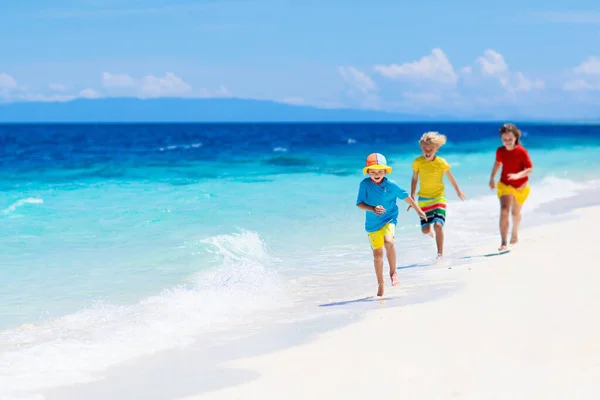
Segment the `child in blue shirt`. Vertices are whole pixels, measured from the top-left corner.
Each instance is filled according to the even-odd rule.
[[[365,228],[368,233],[374,257],[374,265],[378,283],[377,296],[383,296],[385,287],[383,275],[383,248],[385,247],[390,270],[390,275],[393,287],[399,285],[396,270],[396,253],[394,245],[395,228],[399,211],[396,199],[403,200],[411,206],[421,218],[426,218],[426,215],[411,197],[393,181],[388,179],[384,176],[392,172],[392,168],[388,166],[385,157],[378,153],[372,153],[367,158],[363,173],[370,175],[360,183],[356,204],[361,209],[366,211],[366,217]]]

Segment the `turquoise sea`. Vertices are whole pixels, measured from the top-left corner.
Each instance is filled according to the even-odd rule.
[[[153,353],[223,337],[236,337],[278,321],[306,320],[329,313],[339,315],[378,306],[374,303],[345,301],[375,295],[376,285],[368,239],[364,230],[364,213],[354,206],[366,156],[373,151],[383,153],[394,170],[390,178],[409,191],[412,159],[420,155],[417,141],[422,133],[434,129],[449,136],[439,155],[445,157],[468,200],[462,203],[447,183],[449,206],[446,230],[447,264],[456,267],[466,262],[460,255],[477,246],[497,242],[498,201],[487,185],[495,151],[500,144],[497,123],[409,124],[312,124],[0,125],[0,394],[40,390],[92,380],[107,369]],[[539,206],[600,185],[600,125],[521,125],[523,141],[533,160],[532,193],[524,209],[524,228],[556,217]],[[436,255],[434,242],[420,233],[418,217],[401,205],[396,238],[402,287],[387,291],[409,301],[461,289],[446,287],[435,293],[427,291],[441,270],[431,267]]]

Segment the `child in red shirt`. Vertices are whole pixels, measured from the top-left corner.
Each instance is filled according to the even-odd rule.
[[[502,167],[501,177],[497,185],[497,192],[500,202],[500,223],[501,245],[499,251],[507,250],[507,239],[509,224],[509,213],[512,214],[512,231],[510,245],[518,243],[518,230],[521,219],[521,209],[530,192],[528,177],[533,169],[533,164],[526,149],[519,142],[521,132],[514,124],[505,124],[499,129],[503,146],[498,148],[496,152],[496,160],[492,170],[489,185],[492,190],[496,188],[495,177],[498,170]]]

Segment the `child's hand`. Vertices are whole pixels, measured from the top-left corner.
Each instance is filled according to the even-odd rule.
[[[464,193],[463,192],[459,190],[457,193],[458,197],[463,201],[464,201],[466,197]]]
[[[416,211],[419,216],[424,219],[427,219],[426,213],[424,212],[423,211],[421,208],[417,208]]]
[[[386,210],[383,206],[379,205],[380,206],[376,206],[374,209],[375,214],[380,215],[384,214],[386,211]]]
[[[496,187],[495,181],[492,177],[489,182],[489,185],[490,189],[494,190]]]
[[[514,173],[512,174],[508,174],[508,176],[507,176],[509,180],[516,180],[521,178],[521,174],[519,173]]]

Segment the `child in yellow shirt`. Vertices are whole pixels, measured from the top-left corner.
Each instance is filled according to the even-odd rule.
[[[436,155],[438,151],[446,142],[446,136],[436,132],[428,132],[423,134],[419,142],[423,155],[415,159],[412,165],[413,171],[411,186],[411,196],[414,200],[418,182],[420,178],[420,186],[418,194],[418,205],[426,214],[427,218],[420,218],[423,233],[433,237],[432,226],[435,233],[437,248],[437,257],[441,258],[443,254],[444,234],[443,229],[446,219],[446,207],[445,188],[442,175],[446,174],[461,201],[465,199],[465,195],[461,192],[455,179],[450,171],[450,166],[446,160]]]

